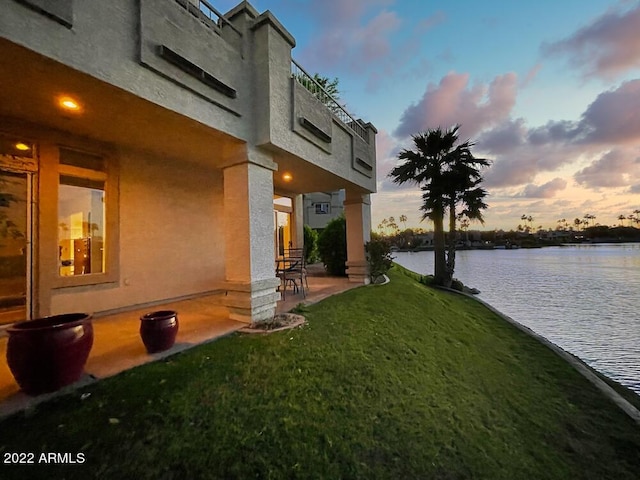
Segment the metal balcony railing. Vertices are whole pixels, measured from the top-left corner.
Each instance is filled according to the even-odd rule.
[[[292,59],[291,70],[292,77],[327,107],[334,116],[342,122],[367,143],[369,143],[369,137],[366,129],[363,125],[361,121],[357,120],[341,105],[302,67]]]
[[[224,17],[224,15],[220,12],[207,1],[205,0],[176,0],[176,2],[198,17],[206,23],[215,28],[218,33],[220,28],[224,25],[229,27],[241,37],[242,33]]]

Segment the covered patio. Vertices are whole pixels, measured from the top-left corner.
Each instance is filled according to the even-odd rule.
[[[5,331],[0,329],[0,418],[34,406],[41,402],[101,379],[109,377],[140,365],[158,360],[198,345],[212,341],[246,327],[246,323],[232,320],[228,317],[228,310],[220,304],[225,291],[217,294],[96,317],[93,318],[94,344],[85,368],[85,374],[80,381],[57,392],[32,397],[21,392],[10,371],[6,361],[6,352],[8,337]],[[313,304],[330,296],[360,286],[349,282],[348,278],[327,276],[321,263],[308,266],[308,288],[304,297],[301,292],[295,293],[289,288],[286,293],[286,300],[280,300],[277,305],[277,313],[287,312],[301,304]],[[179,330],[175,345],[170,349],[160,353],[148,354],[139,336],[140,316],[151,311],[168,309],[177,311],[179,316]]]

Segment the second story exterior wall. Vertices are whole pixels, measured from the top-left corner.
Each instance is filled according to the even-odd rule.
[[[336,115],[298,82],[292,72],[291,52],[296,41],[269,11],[260,14],[245,1],[224,15],[212,14],[209,3],[196,0],[96,0],[47,2],[43,0],[1,0],[0,41],[8,41],[82,73],[193,120],[239,142],[266,149],[289,160],[308,164],[337,178],[346,180],[364,193],[375,192],[375,127],[362,121],[358,126],[359,134]]]

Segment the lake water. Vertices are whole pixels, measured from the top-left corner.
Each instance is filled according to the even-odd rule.
[[[480,290],[478,297],[581,359],[597,370],[640,393],[640,244],[612,244],[578,245],[537,249],[495,250],[469,250],[457,252],[455,276],[466,285]],[[433,274],[433,252],[406,253],[394,252],[396,262],[413,271],[423,274]]]

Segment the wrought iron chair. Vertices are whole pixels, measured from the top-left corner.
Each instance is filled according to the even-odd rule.
[[[306,298],[305,285],[308,287],[308,282],[306,278],[306,267],[304,259],[304,253],[303,249],[286,249],[283,256],[277,260],[276,271],[276,276],[281,279],[283,299],[286,299],[286,287],[291,284],[294,294],[301,290],[304,298]]]

